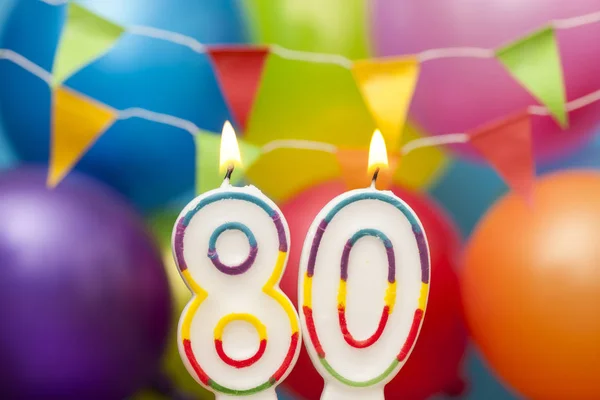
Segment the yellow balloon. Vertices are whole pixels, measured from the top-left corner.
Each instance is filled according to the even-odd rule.
[[[191,293],[180,276],[171,251],[171,233],[179,211],[172,211],[160,213],[150,218],[149,223],[151,228],[161,247],[163,259],[170,285],[174,307],[172,324],[162,364],[162,372],[166,374],[178,390],[195,396],[199,399],[214,399],[214,395],[200,386],[190,375],[183,364],[179,354],[176,338],[177,326],[181,313],[191,297]],[[137,400],[157,400],[164,399],[164,397],[146,390],[133,398]]]

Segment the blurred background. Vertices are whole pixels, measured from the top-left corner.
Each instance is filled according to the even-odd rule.
[[[312,219],[330,199],[365,180],[360,172],[374,128],[383,128],[390,152],[399,161],[387,186],[411,205],[424,224],[432,251],[432,285],[429,305],[421,336],[408,363],[386,388],[386,399],[600,399],[600,229],[600,100],[600,4],[597,0],[441,1],[403,0],[83,0],[75,2],[48,0],[0,0],[0,399],[211,399],[188,375],[178,356],[174,335],[179,315],[191,296],[178,275],[170,250],[171,228],[180,210],[199,192],[217,187],[221,178],[216,171],[220,130],[226,120],[234,121],[247,170],[237,178],[253,184],[278,203],[289,222],[293,245],[282,287],[295,302],[300,248]],[[279,388],[280,398],[314,400],[320,397],[323,382],[303,350],[295,370]],[[457,132],[463,138],[402,154],[402,144]],[[529,109],[528,125],[506,125],[506,117]],[[388,60],[390,67],[369,69],[361,76],[354,67],[356,60],[367,60],[366,67]],[[482,131],[491,140],[464,143]]]

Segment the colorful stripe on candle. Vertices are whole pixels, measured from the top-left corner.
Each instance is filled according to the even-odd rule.
[[[267,333],[266,328],[256,316],[246,313],[232,313],[223,317],[217,324],[214,330],[214,339],[216,351],[222,361],[229,365],[239,369],[251,366],[260,359],[266,350],[267,342]],[[259,347],[253,356],[245,359],[237,360],[230,357],[224,351],[222,338],[225,327],[234,321],[244,321],[250,323],[256,330],[259,336]]]
[[[396,299],[396,273],[394,249],[391,241],[384,233],[376,229],[362,229],[357,232],[349,239],[344,247],[341,259],[340,276],[340,282],[338,290],[338,318],[341,331],[346,342],[351,346],[357,348],[366,348],[377,342],[385,330],[389,316],[393,311]],[[384,301],[384,305],[376,331],[369,338],[362,340],[356,340],[348,329],[346,315],[346,301],[347,293],[346,286],[348,275],[348,267],[351,250],[358,240],[365,237],[375,237],[379,239],[385,247],[388,261],[388,286],[386,290]]]
[[[229,395],[242,396],[258,393],[277,384],[290,368],[295,355],[300,344],[299,337],[299,325],[296,313],[292,304],[277,286],[283,272],[287,258],[287,252],[288,246],[286,233],[279,213],[269,205],[261,199],[246,193],[238,192],[225,192],[208,196],[199,202],[194,208],[190,210],[177,222],[175,230],[174,247],[175,258],[185,280],[195,295],[183,314],[180,332],[180,339],[183,345],[185,356],[195,372],[200,382],[218,392]],[[266,212],[272,219],[277,231],[279,243],[279,252],[273,272],[263,287],[263,292],[277,301],[284,310],[289,319],[291,332],[290,344],[283,362],[268,380],[254,387],[246,389],[235,389],[224,386],[210,378],[200,365],[192,348],[191,335],[191,324],[198,308],[203,301],[207,298],[208,294],[193,278],[187,267],[183,252],[183,243],[187,227],[195,214],[205,206],[220,200],[241,200],[248,201],[256,205]],[[265,332],[265,348],[266,346],[266,330]],[[253,241],[249,238],[251,246]]]
[[[381,192],[374,191],[353,195],[341,201],[320,221],[311,246],[306,273],[303,282],[303,303],[302,310],[306,325],[310,342],[315,350],[321,364],[329,374],[342,383],[354,387],[368,387],[383,381],[395,370],[399,363],[404,361],[413,347],[422,323],[428,295],[430,269],[428,248],[420,222],[407,206],[393,197]],[[323,235],[327,227],[337,213],[350,204],[362,200],[377,200],[390,204],[399,210],[410,222],[419,252],[421,268],[421,288],[418,301],[418,307],[415,311],[410,331],[400,351],[387,368],[380,375],[365,381],[359,381],[348,379],[335,370],[328,362],[317,332],[313,316],[312,303],[312,280],[315,273],[316,258]],[[355,233],[347,242],[344,248],[340,265],[340,284],[338,290],[338,317],[341,331],[346,342],[351,346],[357,348],[364,348],[370,346],[379,340],[384,330],[390,315],[393,311],[396,297],[396,267],[395,256],[392,243],[383,232],[373,229],[364,229]],[[384,307],[377,329],[371,337],[361,341],[356,340],[348,330],[345,313],[346,301],[346,285],[348,274],[348,263],[351,250],[355,243],[361,238],[367,236],[373,236],[379,238],[385,247],[388,260],[388,286],[386,290]]]
[[[258,197],[242,192],[223,192],[208,196],[200,201],[195,207],[191,209],[182,217],[177,222],[174,242],[175,256],[178,266],[182,271],[188,268],[183,253],[183,241],[186,229],[194,215],[200,210],[206,206],[217,201],[224,200],[240,200],[247,201],[254,204],[259,207],[269,215],[273,221],[277,231],[279,242],[279,250],[287,253],[288,247],[285,230],[279,213],[268,204]]]
[[[405,360],[413,346],[417,338],[418,333],[423,319],[424,313],[423,309],[418,308],[415,312],[413,318],[412,325],[406,340],[401,350],[397,356],[397,361],[401,362]]]
[[[208,255],[214,266],[221,272],[228,275],[239,275],[249,270],[256,258],[258,251],[257,243],[255,237],[249,228],[245,225],[239,222],[228,222],[218,226],[211,235],[209,240]],[[234,266],[229,266],[222,263],[219,258],[216,248],[216,243],[220,235],[229,230],[237,230],[244,233],[249,243],[250,249],[249,253],[246,259],[238,265]]]

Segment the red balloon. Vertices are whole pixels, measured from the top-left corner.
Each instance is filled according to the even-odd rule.
[[[421,400],[442,392],[453,395],[457,395],[464,391],[464,383],[460,375],[460,368],[467,341],[467,331],[465,326],[457,275],[454,268],[458,262],[460,240],[456,229],[451,221],[433,201],[423,195],[408,191],[394,186],[392,191],[409,204],[419,217],[425,229],[431,252],[431,269],[432,281],[426,316],[418,341],[408,361],[398,374],[385,388],[386,399]],[[345,185],[339,181],[332,181],[314,187],[304,191],[284,204],[281,208],[289,224],[292,240],[289,262],[281,282],[281,287],[297,306],[297,292],[298,270],[303,241],[313,220],[320,210],[332,199],[345,191]],[[297,364],[284,383],[287,389],[308,400],[319,400],[323,386],[323,380],[314,367],[304,347],[303,347]]]

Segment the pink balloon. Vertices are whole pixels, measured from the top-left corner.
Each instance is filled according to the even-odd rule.
[[[375,51],[378,56],[413,54],[436,48],[463,47],[498,48],[547,24],[552,20],[574,17],[600,11],[600,2],[596,0],[491,0],[485,1],[455,0],[432,1],[422,0],[374,0],[371,22]],[[419,80],[411,107],[411,114],[431,134],[463,132],[538,103],[521,85],[512,78],[497,60],[480,58],[442,58],[423,63]],[[567,100],[571,101],[600,89],[600,41],[600,22],[573,28],[557,30],[557,34],[564,72]],[[600,121],[600,101],[570,113],[570,128],[565,132],[549,117],[534,116],[533,121],[533,136],[537,160],[551,158],[578,147]],[[456,149],[465,155],[473,154],[463,146]]]

